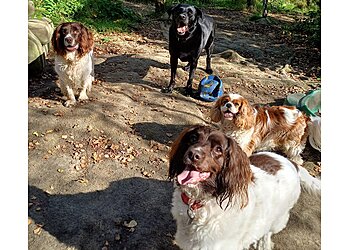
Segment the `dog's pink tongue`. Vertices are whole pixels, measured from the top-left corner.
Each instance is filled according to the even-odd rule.
[[[201,172],[193,170],[189,171],[190,170],[184,170],[181,174],[177,176],[177,179],[181,186],[182,185],[193,184],[197,183],[206,179],[210,176],[210,172]]]
[[[74,46],[70,46],[66,47],[68,49],[66,50],[73,51],[75,50],[78,49],[78,44]]]
[[[177,29],[178,33],[185,33],[188,29],[188,27],[186,26],[182,26],[184,27],[178,27]]]

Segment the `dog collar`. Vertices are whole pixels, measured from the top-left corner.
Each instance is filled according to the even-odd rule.
[[[182,192],[181,195],[182,200],[185,204],[189,206],[189,209],[193,210],[191,211],[197,210],[197,209],[202,207],[203,205],[200,201],[196,201],[196,200],[193,202],[191,202],[191,200],[186,194]]]

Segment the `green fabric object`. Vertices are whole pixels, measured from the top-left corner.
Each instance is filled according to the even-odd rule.
[[[295,93],[287,96],[284,103],[286,105],[292,106],[296,106],[299,110],[304,111],[307,115],[312,116],[317,116],[317,113],[321,113],[321,89],[317,89],[319,90],[312,90],[306,93],[307,94],[301,93]]]

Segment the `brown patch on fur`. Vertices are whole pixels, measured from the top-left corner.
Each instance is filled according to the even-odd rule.
[[[269,174],[274,175],[278,172],[281,168],[280,162],[273,158],[267,155],[263,154],[255,154],[249,157],[249,159],[251,164],[263,170]]]

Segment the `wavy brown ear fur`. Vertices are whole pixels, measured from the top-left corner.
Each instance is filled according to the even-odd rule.
[[[241,129],[249,129],[255,125],[255,122],[254,109],[246,99],[242,99],[242,103],[239,111],[235,117],[234,122],[237,127]]]
[[[62,24],[58,25],[60,26],[57,26],[53,33],[51,40],[52,45],[55,52],[60,55],[64,55],[65,50],[64,49],[62,45],[60,43],[60,30],[62,26]]]
[[[217,187],[217,197],[219,205],[222,207],[222,203],[228,198],[228,202],[225,208],[226,209],[232,201],[234,203],[239,202],[240,208],[244,208],[248,203],[249,199],[248,194],[248,185],[253,181],[253,175],[250,166],[249,158],[247,156],[242,150],[238,144],[231,138],[227,136],[228,142],[228,148],[226,151],[226,160],[222,169],[218,174],[216,179]]]
[[[80,57],[81,57],[90,51],[93,47],[94,43],[93,36],[92,32],[87,29],[86,27],[81,24],[80,23],[81,33],[81,40],[80,45],[78,50]]]
[[[181,145],[181,143],[185,135],[189,132],[198,127],[199,127],[199,125],[195,125],[195,126],[188,127],[183,130],[175,140],[172,144],[171,149],[169,153],[169,171],[168,175],[170,179],[173,179],[176,175],[181,173],[184,170],[180,167],[183,166],[183,159],[186,149],[185,147]]]
[[[222,114],[221,113],[221,101],[223,97],[223,96],[221,97],[216,101],[214,105],[210,110],[209,116],[212,121],[215,122],[219,122],[221,119]]]

